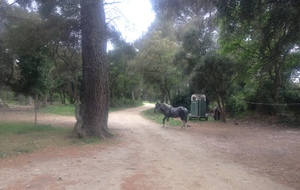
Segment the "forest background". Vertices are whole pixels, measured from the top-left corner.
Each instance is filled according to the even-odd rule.
[[[168,102],[174,106],[183,105],[189,108],[192,94],[205,94],[207,98],[207,111],[219,106],[222,116],[222,120],[226,122],[226,115],[235,116],[253,113],[278,116],[284,122],[300,122],[300,12],[300,2],[296,0],[274,1],[248,0],[212,0],[208,1],[198,0],[151,0],[152,6],[156,14],[156,18],[145,34],[135,41],[131,43],[126,42],[113,24],[113,19],[106,19],[106,36],[113,48],[107,51],[107,57],[109,81],[109,103],[111,107],[143,100]],[[19,0],[13,3],[0,0],[0,97],[4,103],[11,99],[23,97],[33,97],[37,102],[50,103],[57,100],[64,104],[74,104],[80,95],[82,76],[82,56],[80,16],[80,5],[79,0],[57,2],[44,0]],[[114,2],[104,2],[105,12],[111,12]]]

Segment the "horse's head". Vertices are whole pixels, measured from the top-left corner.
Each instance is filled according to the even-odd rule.
[[[156,112],[160,113],[161,112],[160,108],[161,110],[161,104],[163,103],[158,103],[158,102],[155,104],[154,113],[158,113]]]

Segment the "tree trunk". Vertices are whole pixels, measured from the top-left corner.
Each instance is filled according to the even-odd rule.
[[[32,97],[30,95],[28,98],[28,104],[27,102],[28,105],[32,105]]]
[[[54,102],[53,97],[54,93],[53,90],[50,90],[49,93],[49,99],[50,105],[53,105],[53,100]]]
[[[217,103],[220,111],[220,115],[223,122],[225,123],[226,121],[225,106],[224,96],[223,98],[221,95],[217,92],[219,91],[216,91],[217,97]]]
[[[47,95],[44,95],[43,98],[42,103],[42,107],[47,107]]]
[[[82,118],[82,129],[87,137],[102,137],[104,138],[112,136],[107,127],[108,118],[109,98],[108,68],[106,51],[107,41],[106,37],[107,33],[105,20],[104,5],[103,0],[80,0],[81,10],[81,18],[82,40],[82,57],[83,61],[82,63],[83,77],[82,84],[80,113]]]
[[[221,110],[221,117],[223,122],[225,123],[226,121],[226,116],[225,103],[225,99],[223,95],[221,98],[221,105],[222,103],[221,107],[222,105]]]
[[[134,91],[132,89],[131,91],[131,98],[134,102],[135,98]]]
[[[38,94],[35,94],[34,110],[35,114],[35,124],[37,124],[37,111],[39,107],[39,101]]]

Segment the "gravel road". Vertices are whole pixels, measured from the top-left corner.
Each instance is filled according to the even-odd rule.
[[[140,112],[154,106],[149,103],[141,107],[114,112],[109,115],[109,126],[116,135],[114,140],[104,145],[93,145],[84,147],[50,148],[27,155],[23,155],[8,159],[0,160],[0,190],[18,189],[57,190],[152,190],[238,190],[287,190],[292,188],[271,180],[264,175],[261,175],[251,168],[228,159],[224,159],[221,152],[214,151],[205,146],[202,141],[192,137],[188,130],[192,128],[182,129],[175,127],[163,128],[159,125],[141,117]]]

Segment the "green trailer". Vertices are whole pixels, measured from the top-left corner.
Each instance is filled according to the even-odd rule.
[[[189,115],[189,120],[194,119],[196,119],[195,118],[200,120],[201,118],[205,118],[203,119],[208,120],[208,115],[206,109],[206,96],[203,94],[193,94],[191,97],[191,113]]]

